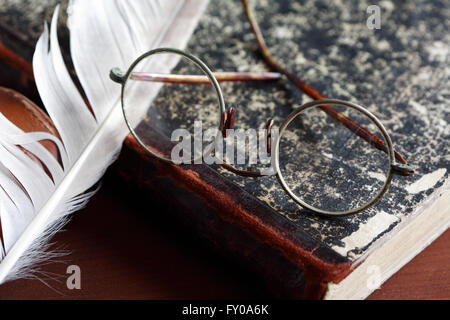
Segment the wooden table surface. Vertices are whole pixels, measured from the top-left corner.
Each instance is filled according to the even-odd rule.
[[[56,247],[71,252],[57,262],[42,266],[42,271],[53,274],[51,279],[44,277],[40,280],[19,280],[8,283],[0,287],[0,299],[230,299],[271,298],[260,279],[242,267],[228,261],[196,239],[179,225],[158,204],[151,200],[151,195],[140,198],[119,181],[113,174],[109,173],[100,192],[94,197],[85,209],[75,214],[72,221],[66,226],[65,231],[55,236]],[[372,294],[368,299],[450,299],[450,232],[448,231],[438,239]],[[66,284],[68,265],[78,265],[81,270],[81,290],[68,290]]]

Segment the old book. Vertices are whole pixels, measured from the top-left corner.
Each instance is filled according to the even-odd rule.
[[[199,165],[180,167],[167,166],[145,155],[132,138],[126,141],[127,146],[118,164],[119,170],[128,181],[158,193],[201,235],[218,247],[257,269],[279,294],[294,297],[321,298],[364,298],[449,227],[450,220],[449,145],[448,81],[449,37],[436,23],[447,19],[443,11],[445,4],[438,2],[381,2],[381,30],[371,30],[366,26],[368,2],[345,1],[339,4],[322,1],[281,1],[271,5],[254,4],[257,17],[273,54],[310,84],[328,97],[357,101],[367,106],[386,124],[398,151],[406,156],[417,170],[415,176],[405,179],[395,179],[387,196],[375,207],[358,215],[330,219],[314,215],[292,203],[275,178],[249,179],[230,174],[221,169]],[[215,71],[251,71],[264,69],[240,3],[236,1],[224,3],[211,2],[187,49],[206,60]],[[308,99],[284,82],[275,84],[223,84],[225,100],[238,109],[237,124],[240,128],[258,128],[273,116],[278,124],[296,107]],[[156,130],[159,120],[150,113],[148,119],[138,128],[150,145],[169,154],[171,146],[169,141],[163,141]],[[165,103],[165,95],[158,100],[158,109],[165,110],[177,104],[180,111],[166,114],[179,122],[188,121],[189,114],[196,114],[179,96]]]
[[[366,26],[368,1],[331,3],[324,1],[307,1],[297,2],[284,0],[273,4],[257,3],[255,9],[270,48],[276,57],[326,96],[356,101],[368,107],[385,123],[399,152],[405,155],[417,170],[416,175],[405,180],[395,179],[389,193],[377,206],[358,215],[330,219],[310,214],[291,202],[273,178],[255,180],[238,177],[217,168],[201,165],[177,167],[164,164],[146,155],[132,138],[127,139],[123,153],[116,166],[125,179],[147,191],[152,190],[171,207],[176,215],[219,250],[260,273],[269,286],[280,296],[299,298],[364,298],[446,229],[450,223],[449,158],[448,68],[450,39],[445,31],[446,20],[445,1],[397,2],[385,1],[381,3],[381,30],[371,30]],[[266,69],[262,64],[239,1],[211,2],[188,46],[188,50],[205,60],[214,71],[241,71]],[[278,123],[306,98],[285,82],[273,84],[228,84],[223,86],[226,101],[238,107],[238,125],[245,128],[258,127],[272,116]],[[171,144],[150,122],[148,117],[138,128],[151,146],[163,152],[170,152]]]

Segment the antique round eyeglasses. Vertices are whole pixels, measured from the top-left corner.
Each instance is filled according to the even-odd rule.
[[[243,7],[263,60],[275,72],[231,72],[213,73],[205,63],[193,55],[177,49],[163,48],[152,50],[139,57],[124,74],[118,68],[111,71],[111,79],[122,85],[121,103],[125,121],[131,133],[140,145],[154,157],[171,164],[192,163],[213,158],[225,169],[239,176],[256,177],[275,175],[284,190],[297,204],[318,214],[337,216],[362,212],[377,203],[387,191],[394,175],[411,176],[414,172],[405,159],[394,149],[388,133],[377,117],[358,104],[326,98],[292,73],[285,69],[271,54],[247,0],[242,0]],[[280,78],[285,77],[299,90],[314,100],[295,109],[280,126],[278,131],[274,129],[274,121],[269,118],[263,130],[262,141],[258,141],[258,158],[264,164],[263,148],[269,158],[270,168],[252,167],[251,155],[256,153],[245,144],[243,148],[240,142],[254,139],[253,135],[241,136],[230,133],[236,123],[236,110],[232,107],[227,109],[219,82],[236,82],[272,81]],[[153,126],[166,135],[171,135],[169,121],[176,128],[193,129],[198,121],[216,129],[209,137],[215,142],[189,155],[185,161],[175,161],[157,152],[148,146],[135,127],[138,123],[132,123],[133,109],[145,108]],[[220,138],[224,138],[226,143],[241,149],[241,154],[248,155],[250,160],[242,167],[238,156],[229,157],[217,151]],[[258,118],[259,111],[253,105],[246,108],[244,115],[248,123]],[[181,57],[189,66],[180,67],[177,58]],[[218,104],[216,111],[204,107]],[[201,137],[209,131],[200,131]],[[259,99],[252,95],[251,100]],[[158,54],[158,59],[152,59]]]
[[[238,175],[249,177],[261,177],[275,174],[284,190],[297,204],[318,214],[334,216],[358,213],[367,209],[379,201],[388,189],[394,174],[405,176],[413,175],[413,170],[406,164],[397,162],[390,136],[378,118],[365,108],[355,103],[332,99],[321,99],[304,104],[293,111],[280,126],[278,131],[274,135],[273,120],[269,120],[264,129],[264,146],[271,159],[271,170],[259,169],[238,168],[221,155],[214,155],[222,158],[221,167]],[[121,102],[125,121],[132,135],[143,148],[152,156],[162,161],[173,164],[181,164],[171,158],[160,154],[147,145],[130,120],[130,114],[139,102],[152,105],[155,101],[172,120],[182,127],[185,116],[182,109],[190,105],[200,112],[194,119],[215,119],[216,138],[229,139],[227,132],[235,126],[236,112],[234,108],[226,108],[225,101],[219,82],[234,81],[265,81],[279,79],[280,73],[213,73],[207,65],[198,58],[184,51],[171,48],[159,48],[148,52],[137,59],[125,74],[116,68],[111,71],[110,79],[122,85]],[[195,163],[216,150],[217,143],[211,143],[195,155],[191,155],[190,162]],[[171,59],[180,58],[191,65],[184,69],[175,68],[171,73],[166,73]],[[202,104],[210,105],[212,103],[218,104],[218,111],[208,112],[215,116],[205,116]],[[198,92],[194,92],[192,84],[203,88]],[[172,100],[178,101],[175,109],[170,105]],[[141,99],[144,95],[149,95],[148,99]],[[209,94],[205,93],[206,88],[210,88]],[[163,101],[156,101],[160,95]],[[163,55],[158,59],[152,59],[159,55]]]

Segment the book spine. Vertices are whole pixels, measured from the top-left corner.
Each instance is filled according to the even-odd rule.
[[[39,95],[34,81],[32,65],[31,63],[34,47],[32,43],[26,37],[15,30],[10,28],[3,23],[0,23],[0,85],[7,86],[10,88],[20,92],[37,103],[40,103]]]
[[[321,299],[324,295],[329,281],[338,282],[350,272],[350,264],[344,259],[336,259],[333,253],[313,240],[305,233],[266,206],[207,166],[197,165],[179,167],[161,162],[147,155],[131,136],[125,142],[124,148],[115,167],[124,180],[130,185],[134,185],[144,194],[150,192],[158,196],[162,203],[166,203],[170,212],[181,222],[220,253],[248,269],[259,274],[270,291],[279,298],[302,299]],[[152,141],[161,141],[161,145],[155,148],[164,149],[164,139],[152,139]],[[148,127],[146,133],[147,137],[152,134]],[[299,243],[298,238],[304,239]]]

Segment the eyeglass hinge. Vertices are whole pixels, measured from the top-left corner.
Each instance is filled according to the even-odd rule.
[[[121,84],[123,84],[125,81],[125,74],[118,68],[113,68],[110,72],[110,79],[115,82]]]
[[[414,170],[410,165],[406,164],[402,164],[394,163],[392,166],[393,172],[394,174],[407,177],[407,176],[411,176],[414,174]]]

